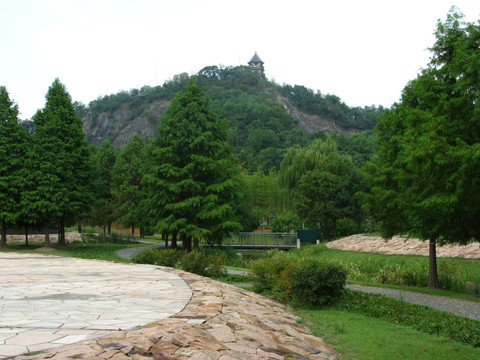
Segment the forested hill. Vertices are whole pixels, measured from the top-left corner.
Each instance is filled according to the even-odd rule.
[[[340,98],[334,95],[324,95],[301,86],[279,85],[258,76],[246,66],[226,67],[209,66],[204,68],[195,75],[197,84],[204,87],[206,93],[212,100],[212,110],[217,111],[220,117],[228,119],[230,132],[236,154],[243,162],[266,169],[277,166],[286,148],[298,144],[304,145],[307,141],[308,135],[321,132],[350,134],[371,129],[375,126],[377,117],[385,110],[381,107],[350,107],[343,103]],[[175,76],[161,86],[152,87],[148,86],[98,98],[87,105],[75,103],[76,110],[84,119],[84,130],[90,144],[98,145],[107,138],[118,148],[123,147],[132,137],[135,132],[146,137],[154,137],[161,118],[175,94],[185,88],[189,75],[184,73]]]

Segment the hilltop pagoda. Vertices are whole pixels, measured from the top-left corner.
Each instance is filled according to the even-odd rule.
[[[263,77],[265,77],[264,67],[264,63],[260,58],[257,53],[256,51],[254,55],[252,58],[248,63],[248,64],[252,70],[260,76]]]

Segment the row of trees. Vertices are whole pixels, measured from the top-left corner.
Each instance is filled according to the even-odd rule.
[[[74,111],[70,97],[57,78],[47,92],[45,107],[34,115],[35,132],[32,137],[18,124],[18,107],[10,100],[6,88],[0,86],[0,131],[1,135],[0,152],[2,168],[1,173],[0,217],[2,225],[1,247],[6,247],[6,229],[8,225],[42,225],[46,231],[45,241],[49,246],[49,226],[56,224],[59,229],[59,245],[65,245],[64,227],[66,223],[82,216],[87,204],[91,202],[90,179],[91,174],[90,149],[84,139],[82,128],[82,120]]]
[[[2,99],[1,146],[3,159],[2,180],[2,245],[6,244],[5,232],[7,227],[32,226],[45,228],[47,247],[49,243],[49,227],[60,228],[60,245],[65,245],[64,226],[85,222],[100,226],[105,234],[114,221],[129,227],[161,233],[175,240],[179,235],[188,249],[197,246],[200,238],[212,243],[219,242],[233,231],[255,229],[263,220],[270,224],[272,218],[287,216],[289,231],[301,226],[297,213],[303,218],[306,226],[322,227],[327,238],[336,235],[336,220],[347,217],[358,220],[359,207],[354,198],[355,187],[349,189],[352,179],[320,190],[314,198],[305,195],[311,190],[312,183],[331,173],[335,182],[347,173],[357,174],[358,170],[348,156],[340,155],[332,139],[317,141],[305,148],[298,146],[289,150],[279,173],[272,167],[269,173],[242,170],[230,144],[226,121],[219,119],[211,109],[211,101],[191,78],[184,91],[176,95],[162,120],[157,137],[151,140],[136,135],[119,153],[107,139],[97,148],[89,148],[85,142],[81,119],[75,112],[71,99],[65,88],[57,79],[48,90],[45,108],[34,115],[35,131],[31,136],[19,124],[17,107],[9,98],[5,88],[1,88]],[[355,204],[355,211],[337,211],[343,205],[332,192],[344,192],[343,198]],[[311,214],[306,209],[314,204],[319,205],[327,194],[332,197],[328,206]],[[288,172],[302,180],[298,184],[282,182]],[[297,165],[308,160],[308,164],[299,174],[289,161]]]

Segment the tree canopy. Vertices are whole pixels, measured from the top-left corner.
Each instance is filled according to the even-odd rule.
[[[305,148],[290,148],[282,162],[279,174],[281,183],[292,191],[298,213],[303,220],[306,226],[320,231],[326,239],[336,238],[338,219],[349,218],[359,222],[361,217],[360,206],[355,197],[355,193],[362,189],[363,182],[360,173],[354,165],[350,157],[339,153],[336,144],[330,137],[324,141],[316,140]]]

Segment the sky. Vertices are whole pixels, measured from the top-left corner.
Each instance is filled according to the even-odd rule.
[[[246,65],[256,51],[264,63],[266,77],[280,84],[301,85],[322,93],[337,95],[349,106],[390,106],[399,100],[403,87],[428,65],[437,20],[445,20],[450,8],[455,5],[465,16],[465,21],[476,22],[480,19],[480,0],[298,0],[294,1],[272,0],[54,0],[0,0],[0,84],[6,87],[11,99],[18,104],[21,119],[30,119],[37,110],[44,107],[46,93],[56,77],[65,85],[73,100],[87,104],[98,97],[136,88],[159,85],[181,73],[195,74],[207,65],[230,66]]]

